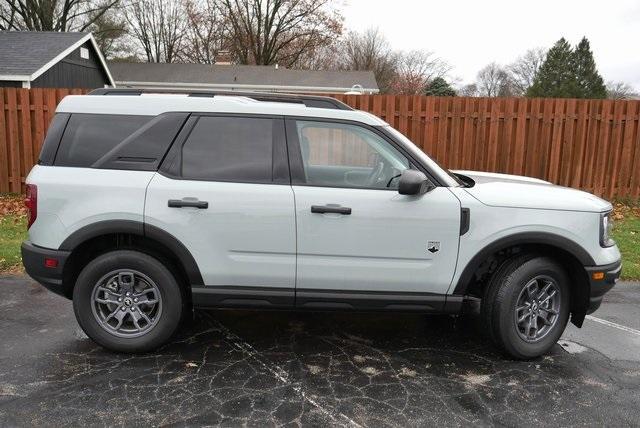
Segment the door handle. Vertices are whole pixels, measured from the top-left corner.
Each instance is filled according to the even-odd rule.
[[[322,206],[318,205],[314,205],[310,207],[312,213],[321,213],[319,214],[332,213],[346,215],[351,215],[352,209],[348,207],[344,207],[337,205],[326,205]]]
[[[168,202],[168,207],[172,208],[176,208],[189,207],[201,209],[208,209],[208,202],[204,201],[184,199],[169,199]]]

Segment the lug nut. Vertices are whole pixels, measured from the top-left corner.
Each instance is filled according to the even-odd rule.
[[[134,302],[138,303],[136,302],[138,302],[138,298],[134,298]]]
[[[122,298],[120,296],[118,299],[118,302],[122,302]]]
[[[121,308],[122,311],[125,311],[126,309],[123,305]]]

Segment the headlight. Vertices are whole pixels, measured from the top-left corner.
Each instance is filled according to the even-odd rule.
[[[613,226],[613,221],[611,218],[611,212],[601,213],[600,224],[600,245],[603,247],[610,247],[615,245],[615,241],[611,237],[611,233]]]

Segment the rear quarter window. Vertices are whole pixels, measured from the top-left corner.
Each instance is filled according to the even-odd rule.
[[[38,164],[49,166],[53,164],[63,133],[70,116],[68,113],[56,113],[49,126],[40,154]]]
[[[109,151],[152,119],[150,116],[92,114],[72,114],[67,123],[55,158],[54,166],[89,167]]]

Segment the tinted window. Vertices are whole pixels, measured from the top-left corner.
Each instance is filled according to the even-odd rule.
[[[43,143],[39,159],[39,164],[44,165],[52,165],[60,142],[68,120],[70,115],[66,113],[57,113],[52,120],[47,131],[47,134]]]
[[[272,182],[272,168],[274,128],[276,121],[272,119],[225,117],[201,117],[195,125],[182,149],[182,174],[184,178],[217,181],[258,182]]]
[[[90,114],[72,114],[68,122],[59,148],[55,160],[55,165],[64,166],[89,167],[106,153],[112,149],[119,143],[137,130],[150,120],[151,116]]]
[[[386,188],[397,189],[399,175],[411,166],[409,160],[388,142],[377,134],[360,126],[338,123],[303,121],[297,121],[297,129],[306,183],[320,186],[343,187]]]

